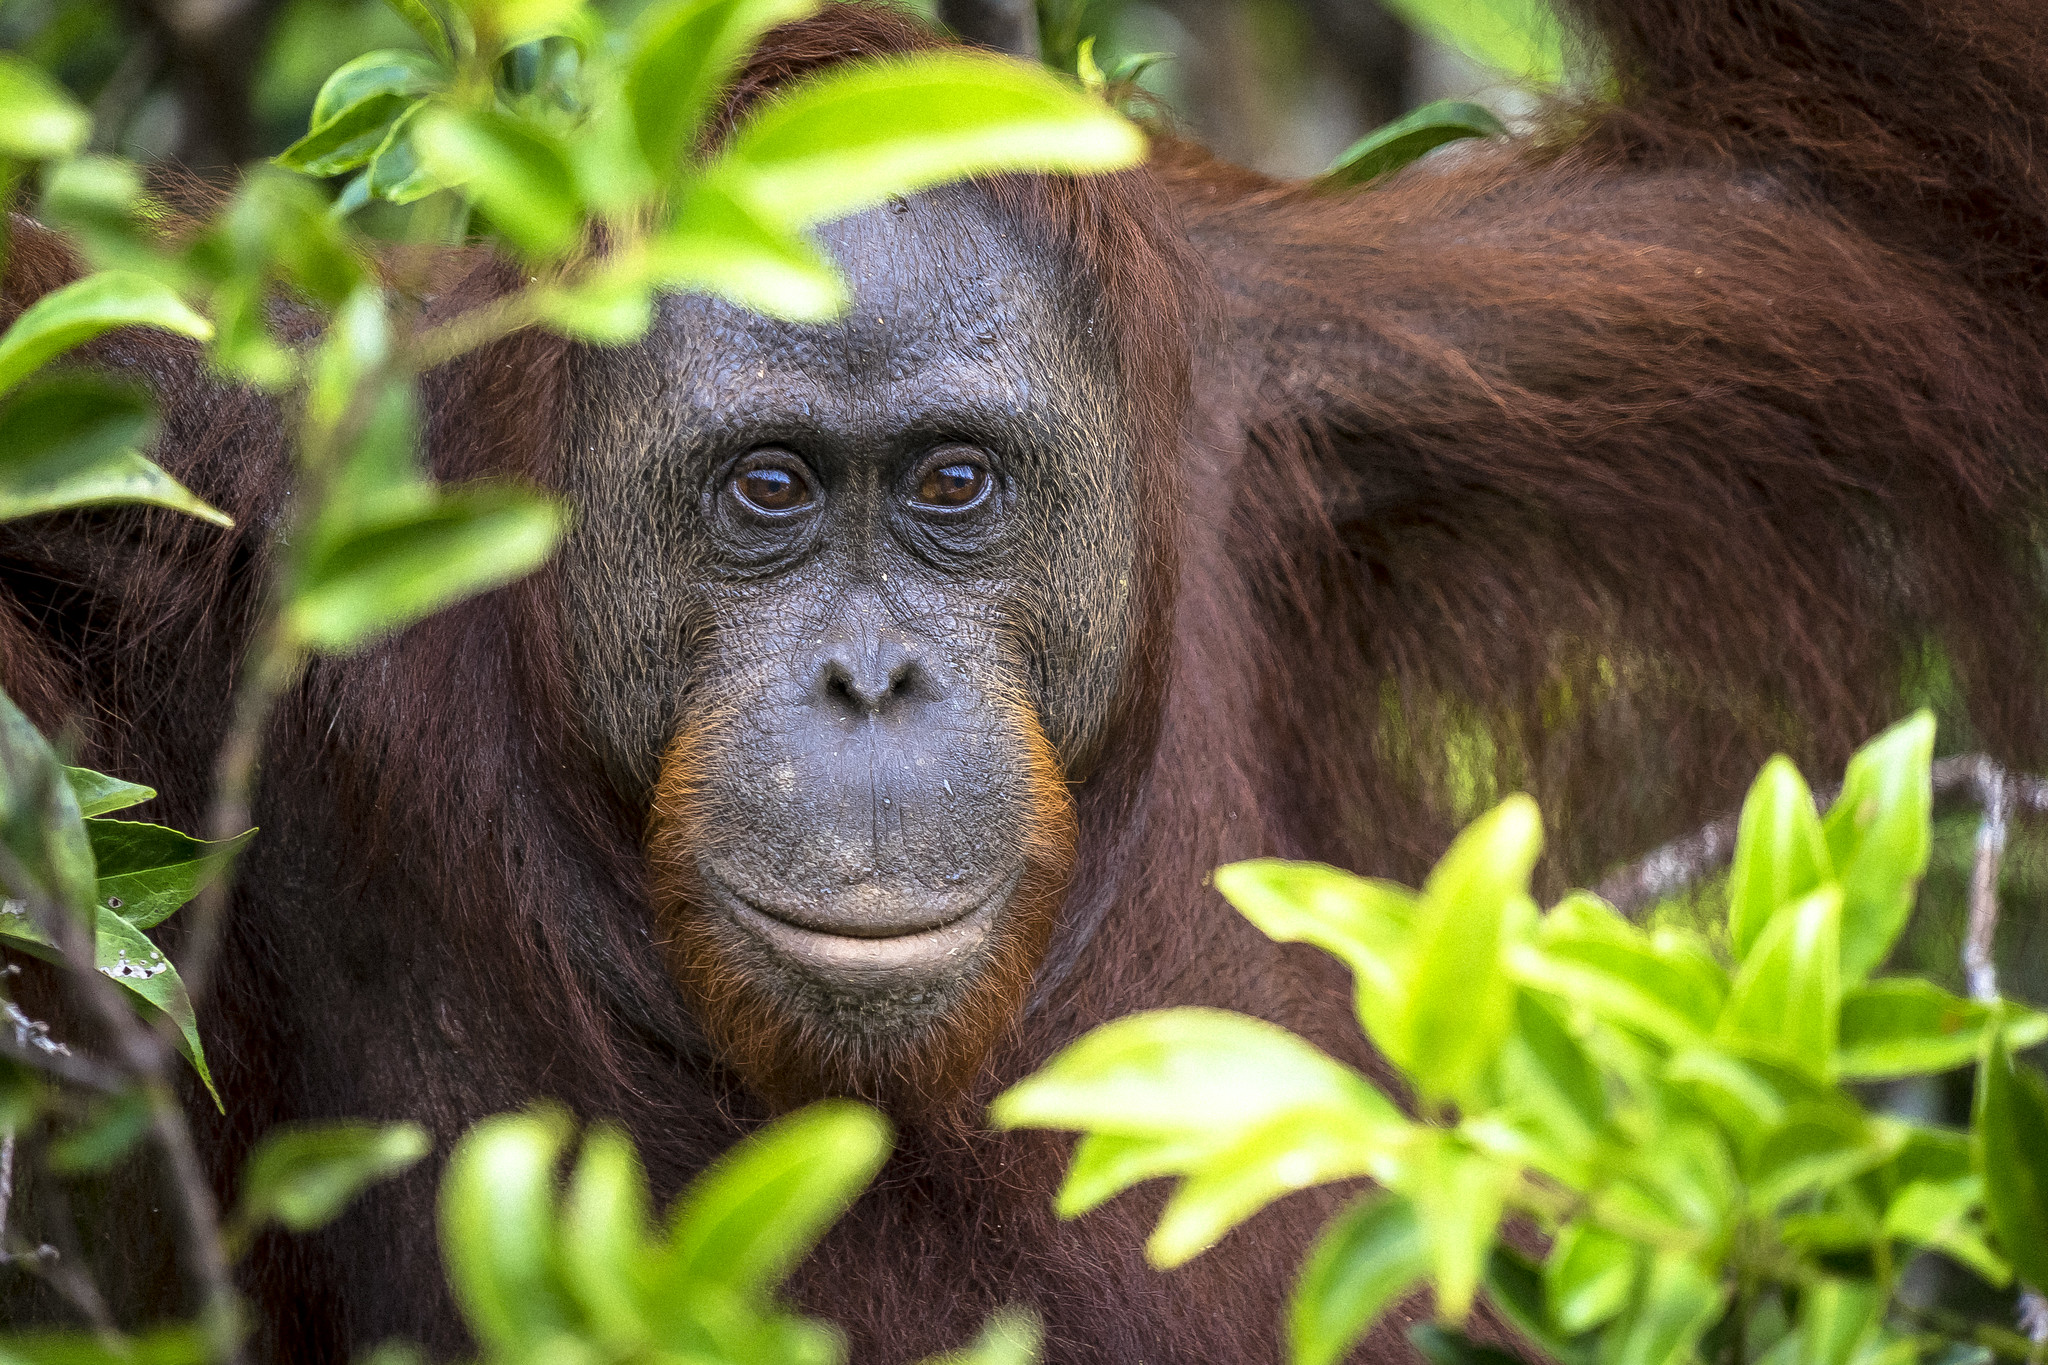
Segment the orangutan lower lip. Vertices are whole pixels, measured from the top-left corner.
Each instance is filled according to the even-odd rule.
[[[705,879],[733,920],[782,956],[832,974],[857,977],[897,975],[907,970],[926,970],[964,962],[980,949],[1022,874],[1012,873],[981,898],[936,898],[906,914],[873,914],[856,919],[820,916],[766,907],[707,873]]]

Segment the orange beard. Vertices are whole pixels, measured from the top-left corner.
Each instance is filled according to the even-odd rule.
[[[804,982],[765,945],[723,915],[701,883],[696,855],[703,816],[707,723],[688,724],[666,753],[651,809],[646,844],[657,944],[720,1057],[776,1108],[785,1108],[826,1096],[853,1096],[905,1115],[934,1115],[965,1094],[992,1048],[1019,1013],[1052,931],[1073,862],[1076,837],[1075,809],[1060,767],[1029,706],[1011,708],[1027,754],[1029,813],[1021,839],[1024,871],[986,941],[956,979],[933,987],[945,997],[940,1007],[891,1027],[861,1027],[863,1011],[819,1008],[832,989]]]

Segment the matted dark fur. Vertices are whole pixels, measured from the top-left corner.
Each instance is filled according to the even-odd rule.
[[[1041,230],[1101,295],[1152,494],[1130,698],[1075,802],[1074,868],[1028,997],[966,1090],[981,1102],[1096,1022],[1159,1004],[1212,1004],[1261,1014],[1366,1067],[1340,969],[1316,952],[1267,942],[1204,886],[1215,864],[1255,853],[1315,858],[1412,880],[1487,783],[1533,789],[1553,821],[1549,880],[1580,880],[1726,806],[1772,747],[1825,772],[1897,711],[1925,659],[1942,658],[1978,743],[2021,765],[2048,754],[2039,542],[2048,393],[2048,25],[2026,0],[1579,0],[1574,15],[1619,74],[1619,104],[1548,112],[1534,137],[1457,151],[1348,197],[1263,180],[1167,140],[1151,170],[1099,181],[1000,181],[985,192]],[[769,1110],[719,1059],[665,968],[640,839],[647,812],[617,799],[579,739],[553,571],[439,617],[357,658],[317,663],[282,708],[207,1036],[230,1116],[194,1107],[223,1188],[255,1133],[288,1118],[417,1117],[446,1144],[478,1117],[547,1096],[626,1126],[665,1197]],[[1142,1191],[1070,1225],[1050,1213],[1067,1140],[911,1122],[885,1175],[798,1276],[795,1293],[848,1328],[858,1361],[903,1360],[966,1339],[995,1305],[1035,1304],[1055,1362],[1274,1361],[1280,1305],[1304,1245],[1338,1196],[1297,1195],[1172,1275],[1149,1271],[1139,1253],[1158,1195]],[[1,531],[3,682],[46,725],[72,727],[84,762],[164,787],[153,817],[193,827],[284,474],[274,409],[206,379],[188,347],[127,335],[97,353],[166,395],[165,463],[239,520],[232,536],[161,513],[98,513],[13,524]],[[318,1237],[266,1239],[247,1264],[263,1342],[277,1359],[341,1360],[394,1333],[460,1349],[433,1248],[431,1167],[384,1189]],[[432,461],[444,477],[508,470],[561,487],[574,356],[565,342],[523,335],[431,378]],[[744,101],[809,68],[923,41],[886,11],[847,7],[773,36],[741,88]],[[11,308],[67,277],[61,246],[24,229],[6,283]],[[449,261],[437,310],[467,307],[504,286],[495,266]],[[1391,1327],[1364,1348],[1373,1359],[1406,1351]]]

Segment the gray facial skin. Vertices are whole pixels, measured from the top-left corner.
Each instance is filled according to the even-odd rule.
[[[670,299],[643,345],[582,355],[572,485],[580,522],[564,558],[568,623],[587,730],[621,794],[646,809],[672,743],[686,734],[697,876],[747,958],[770,963],[784,996],[902,991],[967,971],[1024,868],[1031,722],[1071,778],[1092,764],[1124,673],[1138,519],[1122,401],[1092,335],[1092,290],[976,193],[961,188],[899,202],[835,225],[821,235],[855,290],[851,315],[823,327],[776,323],[703,298]]]

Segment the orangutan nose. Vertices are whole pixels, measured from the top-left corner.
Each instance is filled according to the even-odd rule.
[[[815,692],[819,697],[857,716],[884,719],[901,718],[941,695],[920,651],[901,638],[888,636],[869,641],[839,641],[828,644],[819,661]]]

